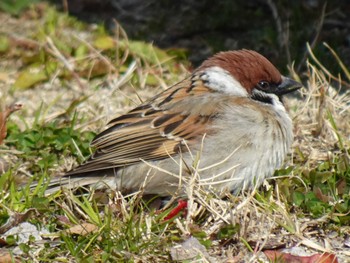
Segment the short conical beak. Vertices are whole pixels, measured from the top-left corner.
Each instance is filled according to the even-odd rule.
[[[282,95],[293,92],[301,88],[302,86],[302,84],[292,79],[282,76],[282,81],[280,85],[279,84],[275,93],[277,95]]]

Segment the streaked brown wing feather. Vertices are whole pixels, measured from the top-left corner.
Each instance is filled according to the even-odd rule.
[[[185,80],[172,87],[145,103],[125,114],[110,121],[106,130],[97,135],[91,145],[97,149],[87,162],[67,174],[73,174],[89,172],[116,167],[121,167],[145,160],[159,160],[168,157],[181,151],[187,151],[185,144],[190,146],[194,143],[200,141],[203,135],[209,132],[207,124],[211,121],[211,116],[215,116],[217,108],[210,105],[210,100],[207,100],[208,106],[207,114],[192,113],[193,103],[188,103],[204,96],[200,95],[211,93],[211,90],[205,86],[198,78],[195,74],[192,78]]]

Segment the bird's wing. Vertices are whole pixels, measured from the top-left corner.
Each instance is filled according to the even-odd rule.
[[[88,161],[68,173],[67,175],[87,173],[110,168],[121,167],[136,163],[142,160],[158,160],[166,158],[176,153],[188,151],[188,147],[201,141],[204,134],[209,134],[208,124],[219,114],[220,107],[215,102],[215,95],[196,74],[191,77],[173,86],[152,99],[127,113],[112,120],[108,123],[108,128],[96,136],[91,145],[95,148],[95,152]],[[213,99],[208,98],[212,94]]]

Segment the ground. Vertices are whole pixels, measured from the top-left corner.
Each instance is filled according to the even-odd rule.
[[[298,74],[290,68],[289,75],[298,80],[303,76],[304,87],[296,97],[288,97],[285,102],[293,120],[295,139],[290,156],[283,167],[259,189],[236,196],[228,195],[222,199],[189,184],[188,189],[188,212],[168,221],[163,220],[177,201],[170,202],[169,207],[159,211],[150,208],[147,202],[138,196],[125,197],[117,193],[110,192],[101,197],[101,193],[89,192],[79,197],[67,190],[48,196],[44,195],[47,179],[70,169],[90,154],[89,142],[111,118],[124,112],[188,75],[191,69],[181,50],[164,51],[150,44],[130,39],[121,27],[112,38],[101,26],[85,24],[56,11],[44,3],[15,17],[0,12],[0,50],[2,58],[0,62],[1,111],[5,113],[8,105],[22,105],[21,109],[12,113],[7,120],[7,135],[0,147],[1,163],[5,168],[0,179],[0,216],[2,240],[1,262],[7,262],[12,255],[16,261],[45,262],[102,262],[167,262],[171,260],[209,262],[294,262],[337,262],[349,262],[350,210],[350,160],[349,156],[350,138],[350,72],[329,46],[324,48],[339,66],[341,73],[328,71],[310,49],[304,72]],[[32,233],[22,240],[17,231]],[[38,187],[30,188],[30,182],[38,180]]]

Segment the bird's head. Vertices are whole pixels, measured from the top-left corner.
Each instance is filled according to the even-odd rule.
[[[301,88],[301,84],[289,78],[282,76],[274,65],[262,55],[254,51],[242,49],[244,50],[221,52],[215,55],[207,60],[199,67],[197,71],[203,71],[207,75],[208,85],[209,86],[217,91],[238,96],[246,96],[256,100],[268,103],[273,103],[269,100],[276,96],[270,96],[273,94],[277,96],[280,100],[282,95],[289,93]]]

